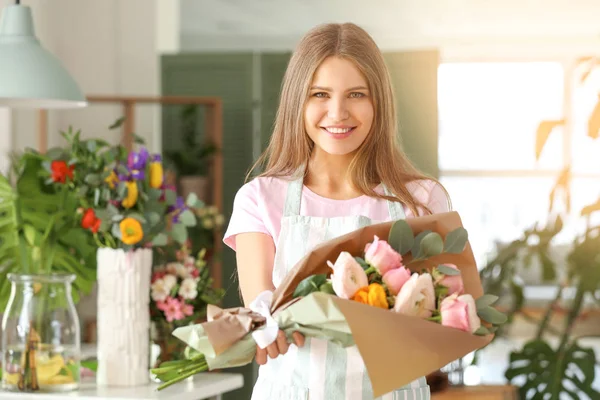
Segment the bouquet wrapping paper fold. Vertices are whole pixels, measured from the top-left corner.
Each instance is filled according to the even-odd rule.
[[[365,227],[317,246],[296,264],[273,294],[272,313],[280,328],[290,336],[293,331],[298,331],[309,337],[327,339],[345,347],[356,345],[364,361],[376,397],[406,385],[418,377],[426,375],[467,354],[488,344],[493,336],[478,336],[415,317],[407,316],[323,293],[313,293],[301,299],[292,299],[293,291],[303,279],[314,274],[330,274],[331,270],[327,265],[327,260],[334,261],[342,250],[360,257],[366,244],[372,241],[375,235],[386,241],[393,221]],[[255,329],[260,329],[265,320],[262,316],[244,308],[222,310],[215,306],[209,306],[207,323],[176,329],[173,334],[194,349],[204,354],[211,370],[244,365],[253,361],[256,346],[250,334]],[[409,267],[414,271],[429,269],[443,263],[455,264],[461,270],[465,291],[476,299],[484,294],[471,248],[468,242],[461,254],[444,254],[412,263]],[[415,235],[427,230],[439,233],[444,238],[451,231],[462,226],[459,215],[454,211],[406,220]],[[405,265],[411,261],[408,254],[403,261]]]

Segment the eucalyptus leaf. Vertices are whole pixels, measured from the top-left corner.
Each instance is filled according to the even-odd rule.
[[[161,218],[161,216],[156,212],[148,212],[146,215],[149,224],[153,226],[160,222]]]
[[[190,227],[195,226],[197,222],[196,217],[192,211],[188,209],[185,209],[179,216],[180,221],[186,226]]]
[[[115,215],[114,215],[110,218],[112,222],[121,222],[119,221],[123,220],[124,216],[119,214]]]
[[[130,213],[126,216],[132,218],[133,218],[140,222],[140,223],[145,224],[147,223],[147,221],[142,214],[134,212],[135,213]]]
[[[336,294],[333,288],[332,282],[328,281],[319,286],[319,291],[325,293],[333,295],[337,295]]]
[[[439,272],[445,275],[452,276],[462,275],[461,274],[460,270],[449,267],[443,264],[439,264],[436,268]]]
[[[167,190],[165,191],[165,195],[166,203],[169,205],[173,205],[175,204],[177,199],[177,195],[175,191],[171,190]]]
[[[89,174],[85,176],[84,181],[89,185],[93,186],[97,186],[101,184],[103,182],[102,181],[101,177],[97,174]]]
[[[428,234],[432,232],[431,230],[426,230],[416,235],[411,251],[413,258],[420,258],[421,256],[421,247],[420,245],[423,238]]]
[[[79,187],[77,192],[80,197],[85,197],[87,195],[88,189],[89,189],[87,185],[83,185]]]
[[[443,249],[443,240],[441,236],[436,232],[431,232],[424,236],[420,243],[420,252],[421,256],[425,257],[429,257],[438,255],[442,253]]]
[[[302,280],[298,285],[295,290],[293,294],[293,298],[302,297],[306,296],[314,292],[320,291],[321,285],[325,284],[327,280],[327,274],[319,274],[317,275],[312,275]]]
[[[109,130],[112,130],[118,128],[125,122],[126,118],[125,117],[121,117],[114,122],[114,123],[109,126]]]
[[[489,294],[485,294],[476,299],[475,301],[477,309],[481,309],[490,306],[495,303],[498,299],[500,297],[493,295]]]
[[[463,252],[465,247],[468,240],[468,232],[463,227],[459,227],[454,230],[448,233],[445,239],[443,251],[447,253],[459,254]]]
[[[117,186],[117,194],[119,199],[123,199],[126,197],[127,191],[127,187],[125,182],[119,182]]]
[[[398,220],[393,223],[389,233],[388,242],[392,248],[396,250],[400,254],[404,255],[409,252],[412,248],[414,244],[415,239],[414,234],[409,224],[404,220]]]
[[[94,206],[98,207],[100,199],[100,194],[101,192],[99,188],[95,188],[94,191]]]
[[[163,246],[167,245],[168,241],[168,239],[167,235],[161,232],[161,233],[158,234],[153,238],[152,243],[153,246]]]
[[[171,232],[171,236],[174,240],[180,244],[184,244],[186,242],[188,235],[186,227],[182,224],[173,224]]]
[[[95,140],[90,140],[86,141],[86,146],[89,152],[94,153],[97,149],[97,144]]]
[[[63,157],[64,149],[55,147],[50,149],[46,152],[46,155],[49,159],[54,160],[58,160],[62,158]],[[45,164],[44,167],[46,167]]]
[[[186,205],[189,207],[193,207],[195,206],[197,201],[198,201],[198,198],[195,192],[190,192],[186,200]]]
[[[148,194],[149,200],[153,200],[155,201],[159,200],[162,195],[162,191],[160,189],[156,189],[152,188],[150,190],[149,188]]]
[[[109,203],[106,208],[106,210],[111,218],[113,217],[111,216],[117,215],[120,213],[118,209],[113,205]]]
[[[490,323],[495,325],[499,325],[504,324],[507,320],[507,316],[499,311],[492,307],[488,306],[489,307],[484,307],[480,309],[477,309],[477,313],[480,318]]]
[[[112,235],[120,240],[122,239],[122,237],[119,225],[118,223],[113,223],[112,226],[111,233]]]
[[[488,335],[491,333],[486,327],[482,325],[473,333],[474,335],[483,336]]]

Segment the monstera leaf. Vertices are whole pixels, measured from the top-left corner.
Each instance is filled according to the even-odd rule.
[[[525,380],[520,389],[520,395],[522,399],[541,399],[548,400],[571,399],[578,400],[582,398],[577,392],[584,392],[592,399],[600,398],[600,393],[591,387],[595,377],[595,367],[596,359],[593,349],[580,347],[577,342],[573,342],[560,351],[554,351],[544,340],[535,340],[526,344],[521,352],[511,352],[510,357],[510,363],[505,375],[508,380]]]
[[[4,176],[0,176],[0,310],[5,308],[10,292],[10,283],[6,277],[10,273],[63,272],[76,274],[76,278],[73,284],[73,297],[77,302],[80,292],[86,293],[90,291],[95,280],[96,262],[96,247],[90,234],[80,227],[75,217],[78,203],[74,193],[57,191],[51,186],[45,184],[41,174],[44,170],[43,163],[43,156],[33,153],[26,153],[21,157],[18,180],[14,188]]]

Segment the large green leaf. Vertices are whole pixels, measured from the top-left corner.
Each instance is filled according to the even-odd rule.
[[[592,388],[595,377],[595,369],[596,357],[593,349],[580,347],[575,341],[560,351],[554,351],[544,340],[534,340],[525,344],[521,352],[511,352],[510,357],[510,363],[505,375],[509,381],[518,380],[524,382],[520,388],[521,399],[545,399],[549,400],[570,399],[578,400],[582,398],[579,392],[585,393],[592,399],[600,398],[600,392]]]
[[[75,217],[79,203],[75,193],[62,191],[45,184],[41,173],[44,169],[44,155],[25,153],[19,161],[20,173],[14,189],[4,176],[0,176],[0,310],[5,308],[10,292],[10,284],[7,278],[8,273],[22,273],[43,272],[45,264],[50,268],[50,272],[63,272],[74,273],[77,277],[73,285],[73,299],[79,299],[79,292],[88,293],[95,279],[96,265],[96,246],[90,234],[80,227]],[[29,227],[28,236],[37,238],[47,236],[43,248],[33,247],[29,244],[25,235],[24,227]],[[36,263],[30,263],[33,252],[39,252],[44,259]]]

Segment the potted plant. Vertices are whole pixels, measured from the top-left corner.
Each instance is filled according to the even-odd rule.
[[[174,166],[176,172],[179,190],[183,197],[187,197],[191,193],[195,193],[199,199],[207,203],[210,201],[209,185],[210,183],[208,176],[210,167],[210,157],[218,151],[217,147],[213,144],[207,141],[203,143],[199,143],[197,130],[198,116],[198,107],[195,105],[186,105],[181,112],[182,136],[182,141],[179,150],[164,151],[166,161]]]

